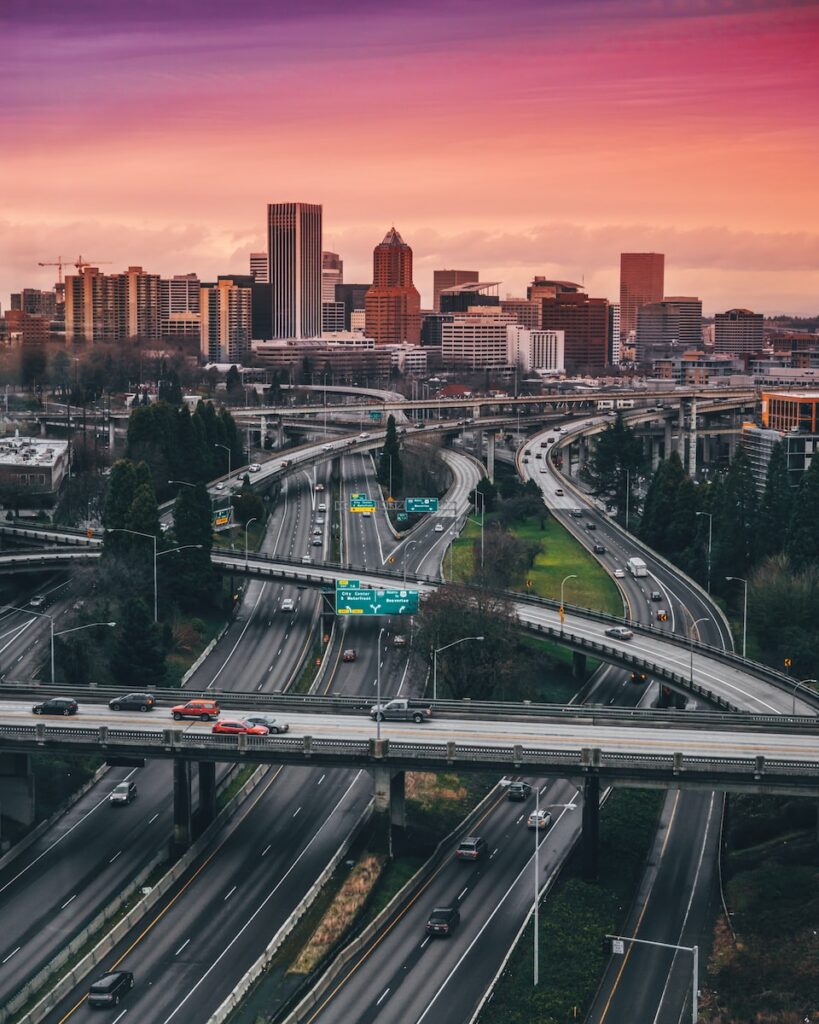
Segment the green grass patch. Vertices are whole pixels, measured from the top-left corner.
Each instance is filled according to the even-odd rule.
[[[540,986],[533,988],[533,922],[529,923],[500,980],[491,999],[480,1015],[479,1024],[561,1024],[584,1019],[609,956],[603,945],[604,935],[619,932],[626,918],[652,842],[664,794],[659,791],[625,790],[615,791],[601,810],[600,878],[592,883],[581,878],[578,852],[571,857],[550,896],[545,899],[540,912]]]
[[[709,982],[702,1001],[708,1020],[727,1024],[754,1019],[779,1024],[797,1024],[812,1019],[819,1004],[819,942],[816,927],[819,916],[819,846],[816,840],[816,806],[814,801],[743,795],[729,798],[726,830],[725,893],[738,941],[735,945],[721,917],[717,922],[708,970]]]
[[[521,539],[538,545],[539,551],[525,578],[518,581],[517,590],[556,600],[560,599],[561,582],[567,575],[576,575],[575,579],[566,581],[564,596],[566,603],[619,615],[623,615],[623,603],[618,589],[611,578],[592,555],[552,516],[545,516],[543,530],[538,516],[511,525],[510,531]],[[477,540],[479,558],[480,527],[470,520],[454,545],[452,556],[455,579],[465,580],[473,574]],[[485,542],[486,532],[493,517],[487,516],[485,528]],[[449,578],[450,563],[447,555],[445,566]],[[531,587],[526,586],[527,581],[531,581]]]
[[[306,659],[304,665],[300,674],[294,685],[290,688],[290,692],[301,693],[309,693],[319,671],[322,652],[322,647],[321,638],[317,637],[314,642]]]
[[[166,658],[166,673],[162,685],[168,687],[178,687],[186,672],[201,654],[210,641],[216,638],[224,627],[226,621],[224,612],[214,607],[194,615],[181,613],[175,617],[172,626],[175,645]]]
[[[217,813],[224,809],[227,805],[238,793],[259,766],[255,765],[245,765],[238,770],[230,781],[217,795],[216,803]]]

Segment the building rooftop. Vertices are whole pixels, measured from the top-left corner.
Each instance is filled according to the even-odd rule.
[[[475,292],[481,291],[492,288],[498,288],[501,282],[483,282],[471,281],[447,288],[441,290],[440,294],[455,294]]]
[[[53,467],[61,457],[66,455],[69,443],[65,440],[43,439],[22,437],[0,438],[0,465],[12,465]]]
[[[776,398],[790,400],[806,400],[814,402],[819,401],[819,390],[801,390],[785,390],[763,391],[765,398]]]
[[[406,245],[399,232],[393,226],[387,233],[382,241],[381,245],[397,245],[402,246]]]

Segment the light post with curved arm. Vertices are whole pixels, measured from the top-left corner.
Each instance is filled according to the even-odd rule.
[[[796,682],[793,692],[793,700],[792,715],[795,715],[796,693],[801,688],[806,688],[807,684],[818,685],[819,680],[815,679],[805,679],[800,681]]]

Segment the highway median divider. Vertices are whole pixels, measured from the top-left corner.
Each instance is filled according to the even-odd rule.
[[[501,786],[498,782],[455,828],[439,842],[429,858],[389,902],[362,930],[342,948],[310,990],[280,1024],[299,1024],[321,1001],[353,958],[357,955],[387,926],[403,906],[414,899],[431,879],[443,862],[445,851],[458,835],[469,830],[500,797]],[[219,1024],[225,1019],[212,1017],[208,1024]]]
[[[159,882],[104,935],[84,957],[69,970],[33,1007],[21,1016],[17,1016],[78,952],[82,950],[137,892],[168,855],[164,849],[156,855],[122,891],[45,967],[18,992],[0,1012],[0,1024],[15,1020],[16,1024],[38,1024],[68,995],[77,984],[112,951],[125,935],[145,917],[179,880],[198,857],[205,853],[211,843],[229,826],[231,832],[239,823],[239,818],[247,799],[272,770],[267,766],[256,770],[230,802],[202,834],[162,877]]]

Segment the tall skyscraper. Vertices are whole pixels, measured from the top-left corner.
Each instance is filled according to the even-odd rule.
[[[268,247],[272,316],[272,338],[319,338],[321,331],[322,219],[322,206],[300,203],[268,204]]]
[[[321,299],[322,303],[332,303],[336,301],[335,287],[343,283],[343,261],[336,252],[323,251],[322,256],[322,292]]]
[[[159,283],[159,308],[160,334],[164,337],[200,337],[200,323],[199,319],[201,282],[195,272],[177,276],[167,279],[161,279]]]
[[[664,253],[620,253],[620,323],[621,337],[626,338],[637,327],[637,311],[641,305],[662,301],[664,293]]]
[[[357,283],[344,283],[336,285],[335,292],[335,301],[344,303],[344,330],[351,330],[351,315],[356,311],[365,311],[365,297],[370,285]]]
[[[250,269],[250,273],[256,284],[269,284],[269,260],[267,252],[251,252],[249,261]]]
[[[608,334],[609,346],[608,355],[609,363],[613,366],[617,366],[621,361],[620,307],[619,303],[609,303],[609,325]]]
[[[675,305],[679,312],[679,329],[678,338],[679,344],[687,348],[700,348],[703,343],[702,300],[697,297],[687,296],[666,296],[663,301]]]
[[[365,298],[366,334],[380,344],[420,344],[420,294],[413,284],[412,267],[412,251],[393,226],[374,251],[373,285],[367,292]]]
[[[433,274],[433,307],[435,312],[440,312],[440,294],[442,290],[455,287],[459,285],[479,281],[479,271],[463,270],[445,270],[435,270]]]
[[[594,373],[601,371],[608,363],[608,300],[601,298],[590,298],[583,292],[560,292],[552,298],[542,298],[542,330],[561,330],[565,332],[564,357],[567,371]]]
[[[723,313],[716,313],[714,320],[714,349],[715,353],[748,354],[760,351],[763,346],[763,314],[744,309],[733,309]]]
[[[232,279],[227,277],[219,279],[215,285],[203,286],[200,291],[200,352],[209,362],[224,363],[240,363],[246,356],[250,348],[252,317],[252,291],[250,286],[241,286]],[[243,279],[243,285],[249,285],[250,277]]]

